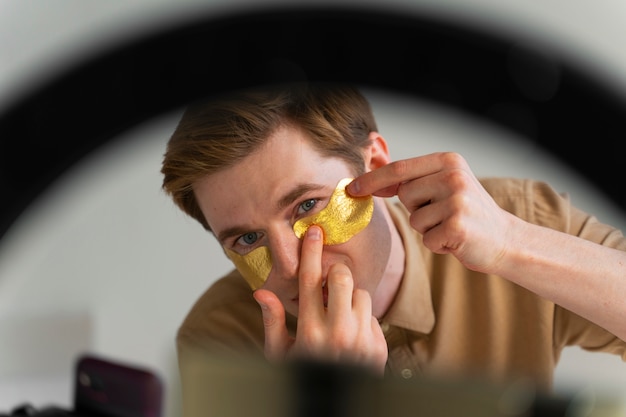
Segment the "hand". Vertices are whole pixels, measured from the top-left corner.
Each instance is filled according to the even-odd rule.
[[[398,196],[399,200],[410,211],[410,225],[423,235],[423,243],[432,251],[439,254],[451,253],[468,268],[483,272],[488,272],[495,269],[497,264],[506,251],[508,235],[512,234],[512,227],[517,221],[515,217],[500,208],[481,185],[462,156],[455,153],[435,153],[429,155],[393,162],[366,173],[355,179],[347,188],[348,193],[355,196],[374,195],[384,197]]]
[[[334,264],[329,269],[326,281],[327,293],[327,306],[325,302],[322,257],[323,246],[321,228],[312,225],[305,235],[302,246],[299,273],[299,308],[297,332],[295,338],[289,337],[285,323],[285,311],[277,297],[268,290],[260,289],[255,292],[254,297],[261,306],[265,328],[265,356],[271,361],[280,361],[286,359],[309,359],[340,363],[361,364],[383,375],[388,353],[385,338],[377,320],[372,314],[371,296],[365,290],[355,289],[351,271],[345,264]]]
[[[435,253],[452,254],[469,269],[498,275],[599,325],[626,341],[626,305],[623,301],[626,293],[626,257],[624,251],[588,241],[579,237],[527,222],[500,208],[477,180],[464,159],[456,153],[436,153],[419,157],[389,163],[360,176],[347,186],[349,195],[360,196],[372,194],[383,197],[397,196],[410,213],[410,225],[422,234],[425,246]]]

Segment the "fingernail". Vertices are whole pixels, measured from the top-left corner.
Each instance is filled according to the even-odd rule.
[[[308,228],[307,233],[307,237],[312,240],[320,240],[321,238],[321,231],[319,227],[315,226],[312,226]]]
[[[348,193],[353,194],[358,194],[358,193],[360,190],[360,185],[358,181],[357,180],[353,180],[352,182],[348,184],[347,189]]]

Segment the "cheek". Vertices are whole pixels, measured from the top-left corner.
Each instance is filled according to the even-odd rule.
[[[369,283],[362,282],[362,286],[370,289],[378,284],[385,271],[391,250],[391,233],[388,225],[383,213],[379,210],[375,210],[369,225],[363,232],[353,238],[350,243],[354,242],[354,247],[358,247],[353,255],[357,258],[354,259],[355,265],[364,276],[358,275],[357,281],[365,280]]]

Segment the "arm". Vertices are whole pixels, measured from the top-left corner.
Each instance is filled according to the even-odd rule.
[[[359,177],[348,186],[348,192],[355,196],[371,194],[386,197],[396,195],[411,213],[410,220],[412,227],[423,235],[424,244],[435,253],[453,255],[469,269],[498,275],[518,284],[555,303],[580,315],[612,332],[621,339],[626,340],[626,262],[626,253],[561,232],[524,221],[498,206],[476,178],[464,159],[456,153],[438,153],[415,158],[393,162]]]
[[[626,252],[615,249],[547,228],[531,224],[515,218],[510,228],[519,237],[511,241],[506,254],[494,267],[492,272],[510,280],[565,308],[570,310],[608,330],[621,339],[626,341]]]

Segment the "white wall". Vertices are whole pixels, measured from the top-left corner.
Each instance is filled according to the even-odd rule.
[[[76,354],[86,350],[155,369],[166,378],[167,415],[177,416],[178,392],[174,345],[174,332],[191,304],[212,280],[230,267],[214,240],[190,219],[184,216],[161,192],[159,168],[165,144],[180,114],[175,112],[130,130],[75,167],[37,200],[0,242],[0,413],[23,401],[69,405],[71,401],[71,369]],[[456,150],[464,154],[478,175],[509,175],[545,179],[560,190],[569,192],[575,204],[626,230],[626,217],[579,177],[536,148],[493,127],[405,98],[390,98],[379,92],[369,91],[382,132],[390,142],[392,157],[399,158],[440,150]],[[65,63],[104,39],[114,22],[129,30],[139,30],[149,1],[134,1],[106,6],[110,2],[90,3],[69,0],[35,3],[1,0],[0,9],[0,83],[0,107],[21,88],[42,75],[44,66],[63,67],[53,56],[65,58]],[[601,14],[591,1],[574,5],[570,2],[451,1],[395,2],[466,15],[476,20],[497,17],[500,24],[524,19],[549,31],[558,44],[568,40],[578,47],[584,58],[599,65],[618,85],[623,82],[626,66],[620,44],[609,39],[624,39],[625,10],[621,2],[607,2],[614,12]],[[568,349],[557,372],[557,387],[579,389],[591,386],[626,397],[626,366],[618,358]],[[154,21],[164,20],[175,2],[155,1],[149,5]],[[181,14],[199,4],[189,1],[178,3]]]
[[[213,239],[176,208],[161,192],[159,167],[165,141],[172,130],[173,118],[169,117],[138,129],[82,163],[61,180],[26,213],[3,240],[0,249],[0,329],[0,410],[14,402],[14,395],[3,398],[7,389],[15,390],[14,376],[42,375],[49,379],[57,375],[68,376],[78,352],[88,351],[156,369],[168,378],[175,376],[174,334],[187,309],[215,275],[227,269],[227,263]],[[70,401],[70,385],[66,384],[62,393],[23,393],[24,400]],[[33,333],[51,326],[65,328],[62,338],[57,332]],[[168,388],[175,390],[175,383],[168,380]]]

